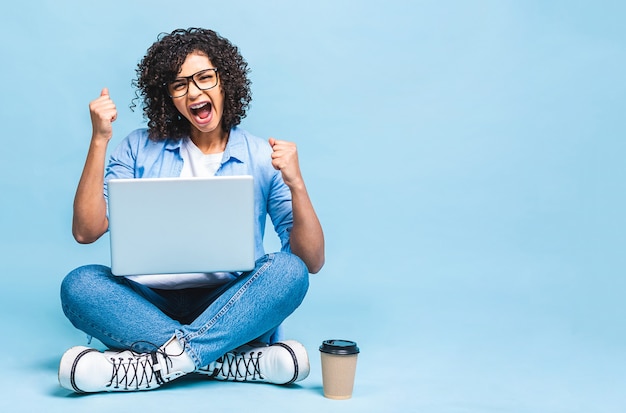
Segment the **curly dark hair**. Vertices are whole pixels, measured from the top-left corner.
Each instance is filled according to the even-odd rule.
[[[148,121],[149,137],[153,140],[163,140],[169,138],[180,139],[190,134],[191,127],[188,121],[180,115],[173,103],[164,85],[174,80],[188,55],[194,52],[204,53],[217,69],[224,97],[224,110],[222,120],[222,129],[227,132],[233,127],[239,124],[245,116],[251,100],[251,95],[248,64],[241,55],[237,47],[214,31],[200,28],[176,29],[170,33],[161,33],[138,65],[136,71],[137,76],[132,85],[137,88],[135,100],[141,98],[143,102],[143,112]]]

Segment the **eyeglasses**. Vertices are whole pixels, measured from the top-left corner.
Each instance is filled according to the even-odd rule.
[[[197,72],[190,76],[180,77],[171,82],[164,84],[167,88],[169,96],[173,98],[177,98],[185,96],[188,92],[189,84],[191,80],[199,90],[207,90],[216,86],[218,82],[218,78],[217,74],[218,70],[217,68],[210,68]]]

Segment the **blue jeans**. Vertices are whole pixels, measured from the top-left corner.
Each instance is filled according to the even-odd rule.
[[[301,303],[308,289],[308,271],[305,265],[296,255],[281,252],[266,255],[257,260],[255,268],[223,286],[215,289],[155,290],[121,277],[112,276],[109,266],[90,265],[77,268],[67,275],[61,284],[61,299],[64,313],[75,327],[98,339],[108,347],[116,349],[133,349],[139,351],[155,351],[155,346],[162,346],[175,334],[198,368],[208,365],[227,352],[247,343],[263,338],[267,340],[278,327]]]

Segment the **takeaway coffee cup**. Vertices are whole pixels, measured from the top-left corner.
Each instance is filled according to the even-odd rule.
[[[321,357],[323,386],[324,396],[331,399],[341,400],[351,398],[354,384],[356,367],[358,354],[360,351],[355,342],[346,340],[325,340],[319,348]]]

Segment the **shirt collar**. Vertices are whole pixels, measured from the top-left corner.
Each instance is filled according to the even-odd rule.
[[[168,139],[165,143],[165,149],[170,151],[175,150],[179,150],[182,144],[183,139]]]
[[[228,141],[224,152],[223,163],[231,159],[243,163],[246,157],[246,148],[244,135],[242,130],[237,127],[233,127],[230,132]],[[168,139],[164,146],[168,150],[180,150],[183,140],[181,139]]]

